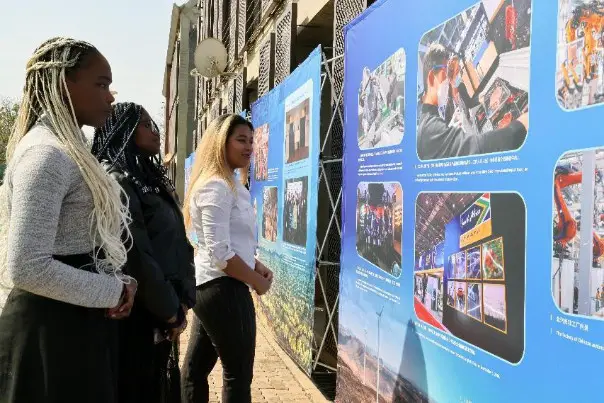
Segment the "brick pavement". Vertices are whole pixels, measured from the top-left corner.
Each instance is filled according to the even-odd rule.
[[[306,402],[314,402],[319,403],[328,402],[312,382],[279,347],[271,336],[270,332],[259,323],[258,326],[256,355],[254,375],[254,380],[252,386],[252,399],[254,403],[275,402]],[[222,370],[219,362],[210,376],[210,402],[219,403],[221,400]],[[184,358],[188,341],[188,328],[181,337],[181,363]]]

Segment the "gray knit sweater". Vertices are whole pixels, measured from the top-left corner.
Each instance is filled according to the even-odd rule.
[[[21,140],[7,169],[5,179],[8,188],[10,213],[8,240],[7,269],[15,287],[38,295],[76,305],[93,308],[109,308],[118,305],[123,285],[116,277],[78,269],[53,259],[52,255],[68,255],[90,253],[94,248],[90,230],[90,218],[93,211],[92,195],[74,161],[65,153],[53,132],[39,123]]]

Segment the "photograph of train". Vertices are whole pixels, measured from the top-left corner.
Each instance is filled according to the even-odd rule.
[[[604,148],[567,153],[560,158],[554,171],[553,230],[553,241],[551,279],[553,300],[558,308],[565,313],[600,319],[604,318]],[[594,172],[584,176],[584,172]]]
[[[556,66],[556,93],[558,101],[561,107],[567,110],[574,110],[600,104],[604,101],[604,0],[559,0],[558,7],[558,44]]]
[[[518,150],[527,136],[528,116],[532,0],[482,0],[425,34],[419,42],[418,93],[418,118],[417,152],[421,161]]]
[[[519,362],[524,350],[524,309],[526,209],[522,197],[515,193],[421,193],[416,200],[414,293],[414,310],[419,320],[510,362]]]
[[[366,66],[363,71],[363,76],[359,90],[358,112],[359,116],[358,141],[359,148],[363,150],[397,145],[401,143],[404,135],[404,103],[406,60],[405,50],[401,48],[393,54],[382,64],[372,71]]]

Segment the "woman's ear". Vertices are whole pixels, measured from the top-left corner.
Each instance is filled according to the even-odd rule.
[[[434,82],[434,72],[432,69],[428,74],[427,78],[427,82],[428,86],[433,86]]]

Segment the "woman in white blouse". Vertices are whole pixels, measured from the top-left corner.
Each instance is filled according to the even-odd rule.
[[[251,402],[251,387],[255,350],[256,326],[254,305],[250,292],[251,287],[259,296],[269,291],[274,274],[255,259],[256,239],[256,222],[250,194],[243,184],[235,178],[235,171],[248,167],[253,150],[253,127],[246,119],[238,115],[223,115],[214,121],[205,132],[197,149],[190,183],[183,210],[187,232],[195,231],[198,239],[198,248],[195,258],[197,301],[194,310],[195,315],[190,342],[183,367],[182,386],[183,402],[207,402],[209,398],[208,378],[219,357],[223,368],[223,402],[240,403]]]

